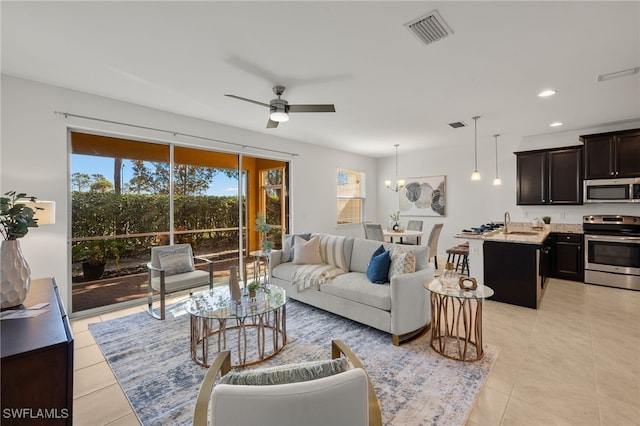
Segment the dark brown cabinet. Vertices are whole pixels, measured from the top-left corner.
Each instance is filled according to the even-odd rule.
[[[537,309],[543,294],[544,272],[544,246],[532,244],[526,244],[503,242],[485,241],[483,245],[484,269],[484,283],[494,290],[494,295],[489,299],[505,303]]]
[[[28,296],[21,308],[28,307],[41,303],[49,303],[45,312],[38,316],[29,318],[1,320],[1,387],[2,425],[23,425],[27,424],[64,425],[72,425],[73,381],[73,338],[70,326],[54,280],[47,278],[32,281]]]
[[[632,177],[640,177],[640,129],[583,136],[579,137],[584,144],[585,156],[584,164],[585,172],[585,179],[598,179]]]
[[[517,157],[517,205],[525,205],[570,204],[582,204],[582,147],[568,147],[558,149],[521,152],[515,153]]]
[[[552,258],[552,269],[551,276],[558,278],[582,282],[584,275],[584,267],[583,236],[580,234],[562,233],[554,233],[552,236],[552,244],[551,248]]]

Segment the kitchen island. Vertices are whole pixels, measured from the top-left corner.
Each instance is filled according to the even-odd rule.
[[[454,236],[469,241],[469,258],[470,276],[476,278],[478,284],[490,286],[495,292],[493,300],[531,308],[537,308],[543,295],[545,279],[549,276],[550,264],[550,258],[549,237],[552,232],[581,232],[580,225],[564,224],[555,224],[533,229],[529,223],[510,223],[507,234],[501,229],[491,231],[480,234],[470,233],[461,233]]]

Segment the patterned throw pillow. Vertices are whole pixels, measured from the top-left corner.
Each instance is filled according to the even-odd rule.
[[[279,366],[254,370],[233,370],[220,378],[218,384],[243,385],[274,385],[307,381],[313,380],[341,373],[352,368],[351,364],[347,358],[340,358],[329,360],[317,361]]]
[[[191,251],[188,246],[180,245],[182,246],[168,247],[158,251],[158,256],[160,267],[161,269],[165,270],[165,276],[173,275],[187,272],[191,272],[195,270],[191,255]]]
[[[311,233],[306,233],[302,234],[284,234],[282,238],[282,262],[290,262],[293,260],[295,248],[294,245],[295,240],[294,239],[295,236],[298,236],[302,238],[307,241],[311,238]]]
[[[409,273],[415,272],[416,268],[416,258],[414,252],[405,252],[402,248],[398,246],[394,246],[392,250],[391,257],[391,264],[389,270],[389,280],[394,276]]]
[[[295,246],[294,257],[292,263],[295,264],[322,264],[323,262],[320,252],[320,241],[318,237],[314,237],[307,241],[295,235],[294,239],[295,241]]]

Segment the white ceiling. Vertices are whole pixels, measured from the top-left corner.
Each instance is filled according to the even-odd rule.
[[[446,144],[473,144],[473,116],[478,115],[478,144],[492,144],[495,132],[513,141],[524,136],[597,126],[640,117],[640,79],[638,75],[597,83],[597,75],[640,66],[640,2],[578,1],[559,2],[481,1],[276,2],[212,1],[190,2],[22,2],[2,1],[2,73],[39,81],[203,119],[375,157],[391,156],[396,142],[406,152]],[[266,102],[274,97],[271,88],[276,83],[288,87],[284,97],[291,103],[335,103],[337,113],[296,114],[276,129],[266,129],[267,108],[222,96],[227,93]],[[428,46],[422,45],[402,25],[437,8],[455,34]],[[544,100],[535,95],[546,87],[559,90],[557,95]],[[454,130],[447,123],[463,120],[470,127]],[[548,125],[557,119],[566,125],[552,130]]]

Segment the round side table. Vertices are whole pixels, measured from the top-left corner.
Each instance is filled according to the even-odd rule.
[[[491,297],[495,293],[492,289],[484,285],[480,286],[475,290],[466,290],[459,287],[446,287],[438,277],[424,284],[425,289],[429,290],[431,307],[431,347],[438,353],[449,358],[462,361],[477,361],[483,358],[482,333],[482,309],[484,299]]]

